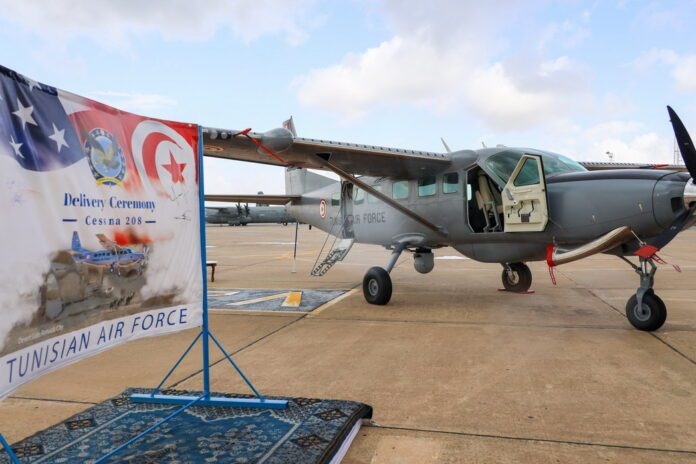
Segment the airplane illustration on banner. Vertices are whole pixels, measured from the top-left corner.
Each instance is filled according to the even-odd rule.
[[[639,274],[639,286],[626,305],[626,317],[637,330],[657,331],[668,317],[665,303],[654,293],[654,278],[660,259],[657,253],[680,232],[696,223],[696,150],[685,127],[671,107],[667,108],[687,172],[656,169],[604,169],[588,171],[584,166],[566,156],[538,149],[501,147],[437,153],[298,138],[291,120],[282,127],[261,133],[208,128],[204,130],[205,156],[286,166],[286,195],[208,195],[205,200],[285,204],[290,214],[299,221],[313,225],[337,237],[333,247],[314,268],[311,274],[322,275],[345,256],[354,242],[380,245],[392,251],[386,266],[369,268],[363,279],[363,295],[370,304],[388,304],[392,294],[391,271],[404,250],[413,254],[415,271],[428,274],[434,267],[433,249],[450,246],[473,260],[502,265],[502,282],[507,291],[526,292],[532,284],[532,274],[525,262],[546,261],[553,279],[553,267],[600,253],[615,254]],[[309,171],[310,168],[332,171],[341,178],[339,182]]]
[[[77,231],[73,231],[72,244],[70,252],[75,263],[81,263],[102,268],[108,268],[110,272],[120,275],[126,275],[134,271],[140,275],[147,264],[147,248],[142,252],[138,252],[126,247],[122,247],[112,240],[102,234],[96,234],[104,250],[87,250],[82,245]]]

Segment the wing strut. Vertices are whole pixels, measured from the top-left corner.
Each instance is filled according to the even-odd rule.
[[[397,210],[431,230],[444,237],[448,237],[448,232],[441,226],[436,225],[397,202],[390,197],[381,192],[342,169],[332,164],[318,155],[314,155],[316,160],[327,169],[332,171],[343,179],[352,183],[376,197]]]

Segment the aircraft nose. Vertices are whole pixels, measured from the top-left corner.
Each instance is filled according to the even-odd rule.
[[[689,203],[696,201],[696,188],[688,175],[684,173],[672,173],[662,177],[655,185],[653,192],[653,210],[657,223],[662,227],[668,227],[676,218],[680,216],[689,209]]]

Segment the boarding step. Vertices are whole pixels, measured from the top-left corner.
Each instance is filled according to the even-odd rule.
[[[347,238],[340,241],[312,271],[310,275],[319,277],[327,273],[336,262],[343,260],[351,248],[354,242],[354,238]]]

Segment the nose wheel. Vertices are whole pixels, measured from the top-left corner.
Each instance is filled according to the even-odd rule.
[[[532,280],[532,275],[531,271],[527,265],[520,262],[514,263],[507,263],[503,265],[504,267],[501,277],[503,285],[506,291],[521,293],[528,291],[531,286]]]
[[[640,267],[622,257],[623,260],[629,263],[640,277],[640,287],[637,289],[636,294],[630,297],[626,305],[626,315],[629,322],[637,329],[643,331],[655,331],[662,327],[667,317],[667,311],[666,306],[662,299],[655,294],[653,288],[654,282],[654,278],[657,268],[652,258],[646,258],[640,257]]]
[[[641,304],[639,304],[637,296],[633,295],[628,301],[626,305],[626,315],[629,321],[636,329],[646,331],[653,331],[659,329],[665,322],[667,315],[666,305],[658,296],[653,293],[644,293]]]

